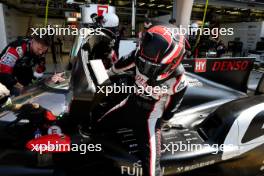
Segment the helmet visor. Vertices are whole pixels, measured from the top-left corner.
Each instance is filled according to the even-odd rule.
[[[158,76],[168,72],[170,70],[171,66],[171,65],[164,64],[160,64],[154,63],[139,56],[138,56],[135,63],[140,73],[150,78],[154,78],[158,77]]]

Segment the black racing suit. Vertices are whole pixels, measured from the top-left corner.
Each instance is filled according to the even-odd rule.
[[[161,176],[160,159],[160,151],[161,143],[160,139],[161,135],[161,120],[169,120],[173,115],[179,106],[187,87],[187,83],[185,79],[184,70],[181,64],[178,69],[182,68],[182,71],[175,70],[175,74],[173,74],[167,79],[159,83],[157,87],[166,87],[165,91],[156,92],[146,91],[151,87],[146,83],[149,78],[139,72],[135,64],[136,55],[136,51],[133,51],[130,55],[120,58],[109,71],[110,74],[120,74],[125,71],[134,67],[136,67],[135,82],[136,93],[132,93],[124,100],[105,114],[102,118],[98,120],[95,130],[102,131],[111,131],[119,127],[128,127],[134,129],[139,143],[140,153],[140,157],[142,161],[143,172],[145,176]],[[144,92],[138,90],[143,88],[144,88]]]
[[[23,85],[25,86],[31,83],[33,78],[33,72],[32,67],[36,65],[37,65],[36,69],[35,71],[40,74],[44,72],[45,70],[45,59],[44,57],[40,57],[33,54],[30,48],[31,43],[31,39],[27,38],[19,38],[19,39],[13,42],[6,46],[0,55],[0,82],[4,84],[8,89],[12,89],[14,85],[18,82]]]

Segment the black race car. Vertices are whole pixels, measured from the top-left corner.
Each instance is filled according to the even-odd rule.
[[[248,96],[247,91],[247,82],[254,60],[249,58],[222,58],[220,59],[200,59],[184,61],[189,83],[189,87],[179,110],[166,126],[162,127],[162,142],[161,147],[162,153],[161,164],[163,168],[164,175],[186,175],[191,176],[204,175],[251,176],[263,175],[264,167],[263,145],[264,141],[263,127],[264,121],[264,101],[262,79],[257,89],[260,95]],[[29,89],[29,91],[12,101],[22,103],[35,102],[55,113],[60,118],[48,127],[46,131],[39,131],[43,135],[35,139],[37,127],[32,124],[24,128],[26,124],[30,124],[30,119],[22,120],[13,125],[11,131],[18,130],[27,131],[28,137],[21,134],[8,134],[6,129],[11,121],[15,120],[19,113],[5,111],[0,114],[1,136],[0,175],[37,175],[138,175],[142,173],[140,160],[137,156],[137,140],[134,136],[133,130],[124,128],[118,129],[113,133],[101,134],[93,138],[88,144],[78,136],[78,121],[88,116],[96,105],[101,105],[95,97],[96,85],[100,82],[95,69],[89,65],[93,62],[86,50],[82,48],[74,61],[72,73],[71,89],[57,89],[61,86],[44,83]],[[46,143],[50,142],[50,136],[57,140],[57,144],[72,144],[77,143],[81,145],[100,144],[102,150],[86,152],[82,154],[78,151],[56,151],[42,154],[29,150],[33,148],[28,144]],[[50,133],[50,129],[54,129],[56,125],[56,129]],[[15,145],[21,140],[21,145]],[[112,103],[107,101],[102,104]],[[28,133],[28,129],[33,133]]]

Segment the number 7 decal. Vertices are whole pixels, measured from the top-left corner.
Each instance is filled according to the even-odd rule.
[[[97,12],[98,16],[102,16],[107,13],[108,13],[108,5],[98,5],[97,8]]]

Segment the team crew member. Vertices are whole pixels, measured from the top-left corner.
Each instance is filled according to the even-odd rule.
[[[185,37],[179,35],[175,36],[169,32],[165,26],[154,26],[148,29],[139,47],[128,56],[120,58],[109,71],[109,75],[120,74],[129,69],[135,68],[135,85],[138,89],[139,86],[144,88],[144,92],[138,92],[130,95],[124,100],[105,114],[98,122],[94,130],[102,131],[113,130],[115,127],[124,126],[134,129],[139,145],[141,151],[140,156],[142,163],[144,175],[153,176],[160,176],[161,174],[160,163],[160,136],[161,124],[171,118],[179,106],[187,87],[187,83],[185,79],[184,70],[181,62],[185,54]],[[149,94],[149,90],[155,90],[155,87],[164,88],[165,85],[166,91],[154,91]]]
[[[42,36],[42,39],[38,36],[34,36],[33,38],[21,38],[7,45],[0,55],[0,82],[2,83],[10,90],[19,89],[17,90],[21,91],[25,85],[26,86],[31,83],[33,78],[42,76],[45,69],[45,59],[44,57],[47,51],[50,44],[50,36]],[[33,73],[32,67],[36,66]]]

